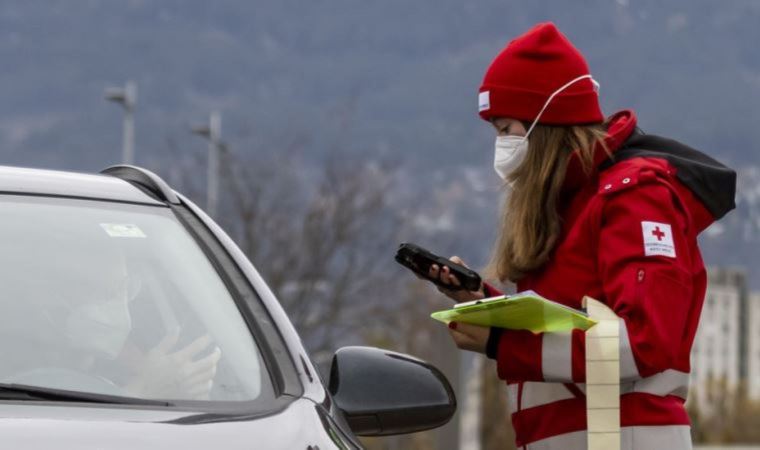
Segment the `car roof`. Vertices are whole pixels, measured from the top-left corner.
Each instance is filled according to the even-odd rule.
[[[42,195],[95,199],[122,202],[138,203],[154,205],[165,205],[165,204],[128,182],[110,175],[91,174],[63,171],[0,166],[0,194],[19,194]]]

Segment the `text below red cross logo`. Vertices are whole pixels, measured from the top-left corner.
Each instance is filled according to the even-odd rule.
[[[652,233],[656,238],[657,236],[658,241],[662,241],[662,240],[665,235],[665,233],[660,230],[659,226],[652,231]]]

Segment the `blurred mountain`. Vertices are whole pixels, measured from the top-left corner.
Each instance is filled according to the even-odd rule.
[[[169,162],[188,157],[201,158],[206,144],[186,131],[192,124],[205,120],[210,109],[222,110],[224,139],[239,153],[293,151],[306,161],[326,158],[337,149],[355,157],[398,161],[404,166],[403,192],[429,192],[438,199],[416,212],[419,237],[436,232],[435,240],[448,249],[483,261],[486,245],[472,246],[470,236],[492,236],[497,213],[496,180],[491,169],[493,135],[476,114],[476,92],[486,65],[507,41],[539,21],[554,20],[585,54],[599,83],[605,112],[635,108],[645,131],[667,135],[702,149],[735,167],[759,167],[760,159],[754,148],[760,140],[760,26],[760,3],[753,0],[686,0],[665,2],[652,0],[517,1],[395,0],[236,1],[166,0],[64,0],[36,2],[6,0],[0,4],[0,163],[94,171],[119,160],[122,111],[102,99],[103,88],[133,79],[139,84],[136,143],[138,163],[165,171]],[[703,239],[708,263],[749,264],[757,252],[757,240],[741,231],[756,228],[755,194],[745,195],[722,229],[714,229]],[[757,178],[749,173],[742,192],[755,192]]]

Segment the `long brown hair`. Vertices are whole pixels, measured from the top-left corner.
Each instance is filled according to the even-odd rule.
[[[593,171],[594,154],[597,143],[604,145],[606,134],[604,124],[585,126],[559,126],[537,125],[530,134],[528,152],[524,160],[509,177],[508,181],[513,187],[507,194],[502,209],[500,230],[490,261],[485,271],[488,276],[504,282],[508,280],[515,282],[530,272],[542,267],[549,259],[561,234],[561,219],[558,209],[560,196],[570,156],[576,150],[582,167],[587,176]]]

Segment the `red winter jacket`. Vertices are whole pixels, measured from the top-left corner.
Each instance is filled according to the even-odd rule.
[[[572,159],[567,171],[560,208],[563,221],[562,236],[550,261],[541,269],[517,282],[518,291],[533,290],[545,297],[578,309],[586,294],[605,303],[624,319],[621,323],[621,422],[624,448],[690,448],[689,421],[684,406],[689,380],[691,346],[697,327],[706,288],[706,273],[697,242],[697,234],[734,207],[735,173],[709,157],[674,141],[640,133],[633,111],[622,111],[611,117],[606,144],[613,153],[613,162],[599,146],[596,155],[597,170],[587,178],[576,159]],[[509,400],[518,446],[534,449],[585,449],[585,337],[583,332],[534,334],[517,330],[494,330],[490,345],[496,356],[499,377],[508,383]],[[486,286],[487,296],[500,294],[492,286]]]

